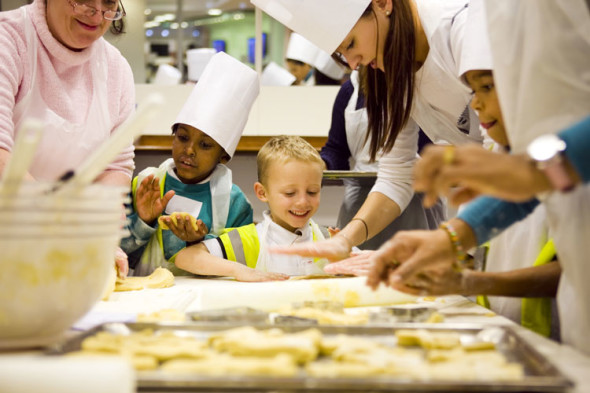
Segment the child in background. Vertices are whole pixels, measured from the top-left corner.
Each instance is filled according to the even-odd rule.
[[[225,53],[221,52],[212,57],[172,127],[172,157],[156,168],[151,167],[143,170],[132,182],[133,211],[128,217],[130,236],[122,240],[121,247],[129,256],[130,268],[134,269],[134,275],[147,275],[160,266],[166,267],[175,274],[186,274],[186,271],[175,268],[174,261],[176,254],[187,246],[204,239],[208,232],[218,236],[224,228],[240,226],[252,223],[253,217],[252,207],[243,192],[233,183],[231,170],[224,165],[231,159],[245,126],[251,107],[259,92],[258,76],[255,71]]]
[[[181,251],[176,258],[176,266],[195,274],[232,276],[241,281],[260,281],[272,279],[285,279],[289,276],[322,274],[327,260],[296,256],[269,254],[267,248],[279,245],[283,246],[296,243],[322,240],[330,236],[329,232],[315,223],[312,219],[320,204],[320,194],[323,172],[325,165],[319,154],[309,143],[297,136],[280,136],[271,139],[262,147],[257,156],[258,180],[254,186],[256,196],[262,201],[268,204],[269,210],[264,212],[264,220],[260,223],[229,229],[217,239],[209,239]]]
[[[543,335],[559,340],[559,326],[556,309],[553,313],[551,297],[555,297],[562,269],[556,261],[556,253],[549,236],[544,205],[540,205],[526,219],[514,225],[490,241],[485,262],[485,272],[474,272],[469,274],[466,283],[471,283],[474,291],[480,294],[496,296],[480,297],[478,300],[494,311]],[[465,73],[465,80],[474,92],[471,107],[477,112],[482,126],[497,145],[493,147],[500,150],[510,150],[499,101],[495,89],[492,70],[473,70]]]

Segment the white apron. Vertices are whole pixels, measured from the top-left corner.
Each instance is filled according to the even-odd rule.
[[[13,120],[16,131],[25,118],[36,118],[44,124],[41,141],[29,172],[36,180],[55,180],[67,171],[77,167],[104,141],[109,137],[112,127],[108,107],[107,75],[106,52],[101,41],[94,44],[93,50],[102,51],[90,60],[93,83],[92,100],[89,111],[84,122],[77,124],[72,123],[52,111],[42,97],[40,89],[41,83],[38,79],[37,66],[37,51],[40,44],[30,17],[27,13],[26,8],[22,7],[25,24],[25,32],[30,64],[32,64],[32,74],[31,87],[25,96],[14,108]]]
[[[354,171],[379,171],[378,162],[370,163],[369,143],[365,143],[368,126],[368,117],[366,108],[356,109],[358,98],[359,87],[358,72],[353,70],[350,80],[354,89],[346,108],[344,112],[345,128],[348,146],[351,153],[350,168]],[[431,209],[425,210],[422,204],[422,197],[415,193],[410,202],[401,215],[374,237],[361,244],[359,248],[368,250],[377,249],[394,235],[398,230],[423,229],[435,229],[440,222],[444,220],[444,207],[441,202]],[[341,228],[348,224],[362,206],[375,183],[374,179],[343,179],[345,188],[343,201],[338,215],[337,226]],[[410,127],[414,120],[410,119],[406,127]]]
[[[529,216],[511,226],[498,236],[490,240],[490,247],[486,259],[485,272],[501,272],[530,267],[534,264],[541,250],[549,239],[549,231],[547,226],[545,209],[544,205],[539,205]],[[521,312],[522,298],[497,296],[487,296],[492,310],[520,324],[522,316]]]
[[[411,116],[434,144],[446,144],[459,145],[469,142],[482,143],[483,139],[479,126],[479,120],[477,115],[469,106],[471,99],[470,89],[462,83],[457,74],[461,59],[454,59],[450,46],[456,38],[451,33],[453,18],[464,6],[468,1],[458,0],[443,2],[424,1],[417,1],[418,10],[430,47],[428,55],[420,70],[416,74],[416,86],[413,99]]]
[[[575,191],[565,194],[557,192],[552,193],[544,202],[556,249],[558,258],[562,268],[562,273],[557,296],[558,307],[561,324],[561,335],[562,341],[590,355],[590,340],[587,336],[590,332],[590,286],[588,282],[590,278],[590,259],[588,249],[588,242],[590,238],[590,185],[576,187]]]

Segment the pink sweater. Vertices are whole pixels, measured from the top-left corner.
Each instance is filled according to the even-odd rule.
[[[81,123],[85,121],[92,99],[92,81],[90,67],[98,45],[106,46],[108,73],[108,78],[105,82],[108,86],[108,109],[113,127],[112,132],[131,114],[135,106],[135,95],[133,75],[130,66],[117,49],[102,38],[85,50],[78,52],[70,50],[57,41],[50,32],[46,23],[45,8],[45,0],[35,0],[33,4],[27,6],[27,12],[33,22],[39,42],[37,61],[37,80],[44,81],[40,87],[41,93],[48,106],[60,116],[75,123]],[[0,148],[11,151],[14,141],[13,111],[16,103],[23,99],[31,87],[33,66],[28,59],[24,22],[21,9],[0,13]],[[134,156],[133,146],[129,145],[107,169],[121,171],[131,176],[134,166],[133,160]],[[55,157],[62,161],[64,157]]]

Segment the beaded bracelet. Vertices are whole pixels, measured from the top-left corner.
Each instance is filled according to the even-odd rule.
[[[453,250],[455,253],[457,261],[461,267],[465,264],[467,258],[467,254],[464,250],[458,235],[453,226],[448,222],[444,222],[440,224],[439,228],[443,229],[448,235],[450,239],[452,246]]]

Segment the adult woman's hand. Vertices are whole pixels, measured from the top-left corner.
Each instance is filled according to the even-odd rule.
[[[422,294],[425,284],[426,274],[435,274],[436,265],[451,266],[455,263],[455,257],[450,240],[446,232],[442,230],[434,231],[407,231],[399,232],[371,256],[373,265],[368,276],[367,283],[374,291],[382,283],[396,289],[413,294]]]
[[[146,223],[151,225],[164,211],[167,204],[174,195],[176,193],[171,190],[161,197],[159,179],[153,175],[149,175],[138,185],[136,193],[136,207],[139,217]]]
[[[463,203],[483,194],[515,202],[522,202],[530,199],[540,192],[551,189],[550,185],[544,174],[535,167],[525,155],[516,155],[492,152],[478,145],[464,145],[456,147],[427,146],[421,158],[415,168],[414,190],[426,193],[424,201],[425,206],[432,206],[436,201],[438,194],[448,196],[450,203],[457,205]]]
[[[367,276],[369,273],[373,264],[371,257],[375,251],[369,250],[365,251],[354,251],[351,253],[351,257],[338,262],[330,263],[324,267],[324,271],[329,274],[350,274],[358,276]]]
[[[288,246],[276,247],[269,247],[269,251],[272,253],[295,255],[310,257],[326,258],[330,261],[338,261],[350,257],[351,245],[347,238],[340,233],[332,238],[316,242],[309,242],[296,244]]]

